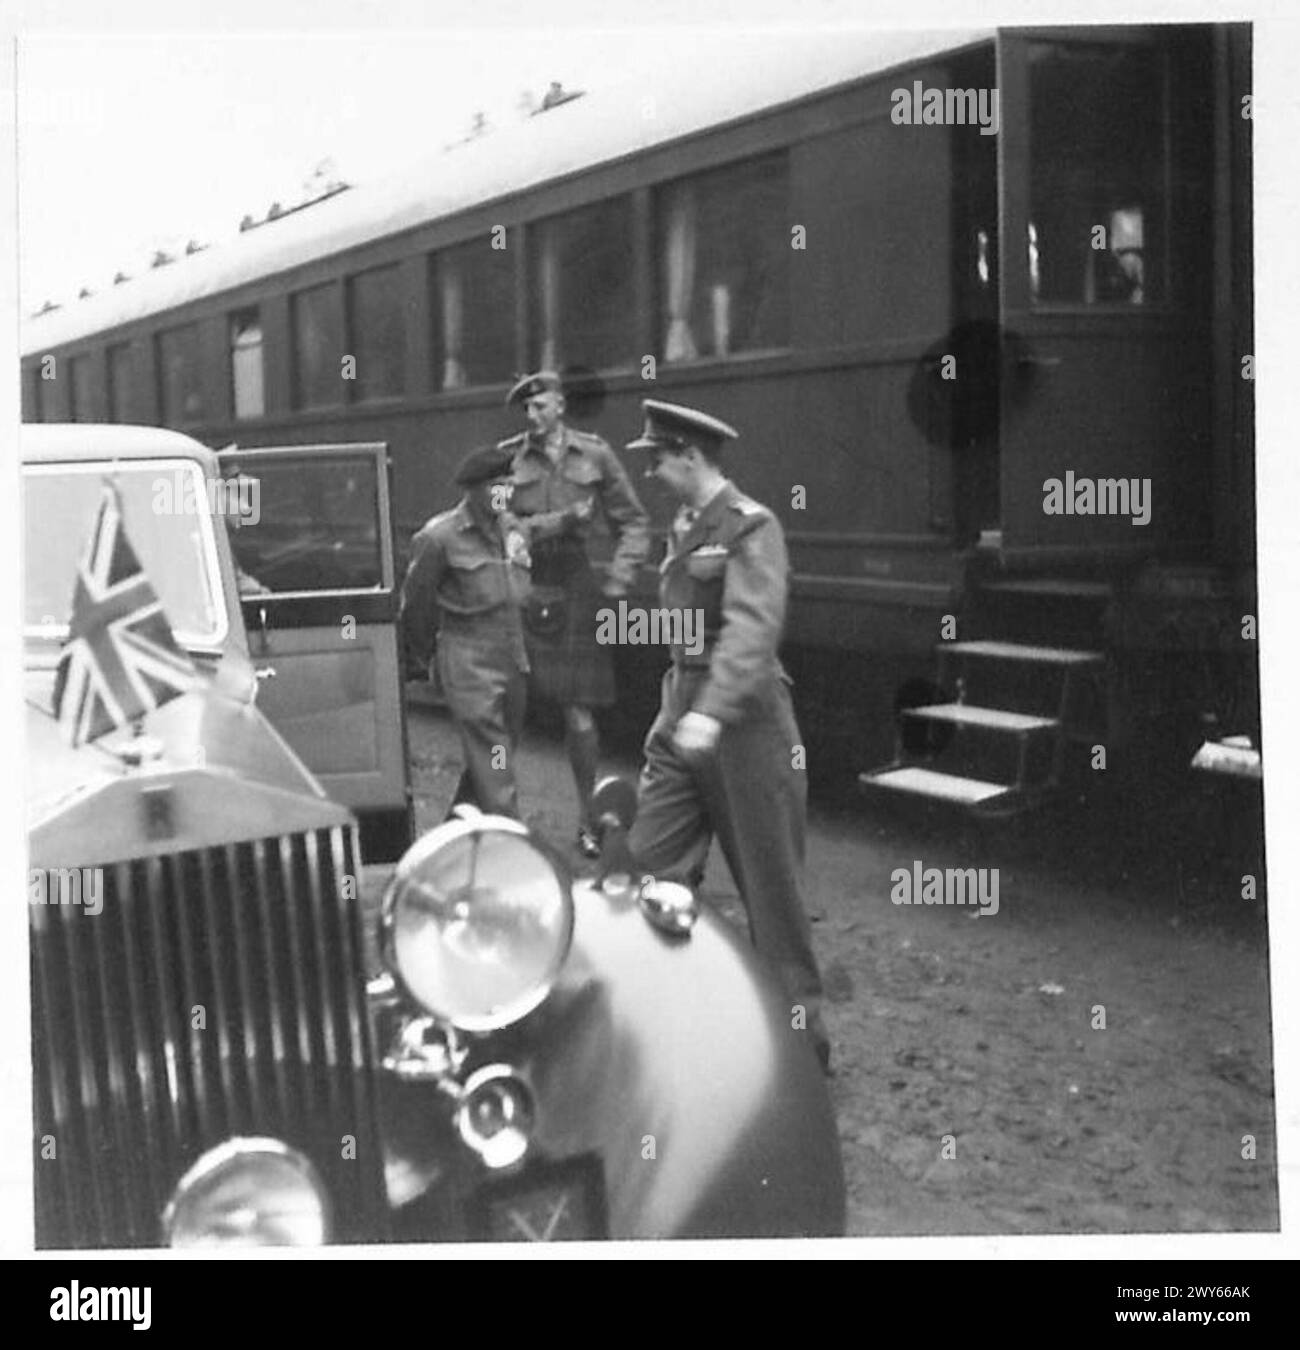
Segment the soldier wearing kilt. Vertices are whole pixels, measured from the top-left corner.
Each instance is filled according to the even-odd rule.
[[[648,518],[618,457],[602,438],[564,425],[565,400],[558,375],[544,371],[523,377],[509,392],[507,403],[523,405],[530,430],[500,444],[513,454],[514,494],[511,510],[522,520],[568,513],[569,528],[533,545],[533,592],[524,614],[532,691],[557,703],[563,712],[566,747],[579,799],[579,846],[591,857],[598,852],[588,809],[599,760],[599,738],[593,710],[612,705],[616,697],[612,652],[596,641],[597,613],[607,599],[627,594],[649,549]],[[602,533],[613,537],[613,555],[603,577],[591,557]]]

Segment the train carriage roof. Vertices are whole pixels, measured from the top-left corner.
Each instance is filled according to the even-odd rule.
[[[23,322],[21,348],[24,355],[42,352],[290,269],[606,163],[939,54],[992,39],[994,30],[949,30],[903,33],[844,29],[781,36],[781,62],[759,70],[752,66],[710,67],[707,79],[693,62],[671,83],[604,89],[420,160],[401,172],[346,191],[81,300]],[[653,99],[653,115],[645,115],[646,100]]]

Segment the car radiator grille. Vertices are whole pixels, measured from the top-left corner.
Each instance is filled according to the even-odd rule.
[[[78,905],[31,906],[38,1245],[63,1247],[157,1245],[161,1240],[160,1217],[178,1178],[205,1150],[231,1136],[268,1135],[302,1149],[314,1162],[330,1194],[335,1237],[346,1242],[383,1236],[386,1214],[356,897],[360,871],[355,830],[336,828],[123,863],[103,868],[103,911],[91,915]]]

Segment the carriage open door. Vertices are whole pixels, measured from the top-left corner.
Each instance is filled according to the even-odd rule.
[[[241,516],[230,521],[229,535],[238,570],[243,614],[258,681],[258,706],[331,794],[360,817],[363,855],[369,861],[395,860],[411,842],[413,821],[407,762],[400,645],[396,626],[398,595],[392,534],[389,454],[382,442],[223,450],[220,455],[223,477],[241,479]]]
[[[997,73],[1002,113],[998,145],[999,294],[1002,337],[998,527],[985,535],[1007,565],[1037,568],[1122,565],[1153,555],[1196,557],[1210,537],[1212,508],[1211,321],[1214,256],[1214,72],[1209,28],[1006,29],[998,34]]]

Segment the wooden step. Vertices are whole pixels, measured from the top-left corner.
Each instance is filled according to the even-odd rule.
[[[1104,659],[1102,652],[985,640],[957,641],[936,644],[937,651],[994,659],[1061,665],[1077,665],[1100,664]]]
[[[1008,785],[961,777],[917,766],[903,766],[859,775],[859,784],[864,787],[879,788],[969,805],[985,801],[1006,793],[1010,790]]]
[[[970,704],[947,703],[909,707],[903,710],[904,716],[914,716],[949,723],[981,727],[1017,733],[1056,728],[1059,724],[1059,719]]]

